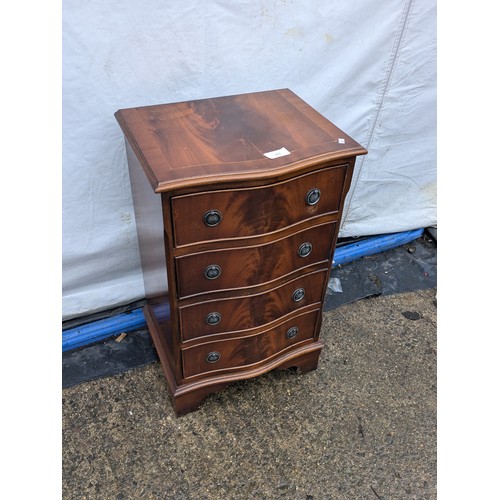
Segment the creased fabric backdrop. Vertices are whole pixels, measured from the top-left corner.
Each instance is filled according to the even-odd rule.
[[[131,1],[65,0],[63,4],[63,320],[141,299],[144,294],[123,135],[112,114],[121,108],[197,99],[288,87],[370,151],[358,160],[341,227],[340,237],[389,233],[436,225],[436,6],[433,0],[340,1],[306,0]]]

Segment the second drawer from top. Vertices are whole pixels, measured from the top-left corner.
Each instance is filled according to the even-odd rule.
[[[175,258],[175,262],[177,274],[177,288],[179,298],[205,293],[251,287],[265,284],[317,263],[329,260],[336,226],[336,222],[329,222],[300,231],[289,236],[259,245],[216,250],[186,255]]]

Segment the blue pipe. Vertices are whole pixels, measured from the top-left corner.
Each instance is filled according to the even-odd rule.
[[[126,332],[146,327],[146,321],[141,309],[135,309],[130,312],[117,315],[63,331],[62,348],[63,352],[80,347]],[[377,236],[354,243],[335,249],[333,267],[339,266],[360,258],[394,248],[410,242],[417,238],[423,233],[424,228],[410,231]]]
[[[146,327],[146,321],[141,309],[135,309],[130,312],[117,315],[63,331],[62,336],[62,350],[63,352],[114,336],[121,333]]]
[[[358,243],[354,243],[346,245],[335,250],[333,268],[358,259],[365,256],[371,255],[394,248],[410,242],[418,238],[423,233],[424,229],[420,229],[409,231],[378,236],[363,240]]]

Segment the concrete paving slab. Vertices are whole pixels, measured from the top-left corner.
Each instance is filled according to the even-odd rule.
[[[111,377],[91,381],[63,390],[63,499],[270,499],[279,498],[308,500],[331,499],[436,499],[436,288],[425,290],[364,299],[324,313],[322,335],[325,345],[317,370],[303,375],[288,371],[275,371],[256,379],[234,383],[224,391],[208,397],[198,411],[176,419],[171,408],[160,366],[156,363]]]

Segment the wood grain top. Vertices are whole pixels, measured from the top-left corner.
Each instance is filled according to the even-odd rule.
[[[267,91],[167,104],[121,109],[116,112],[115,116],[155,191],[161,192],[182,187],[214,183],[241,178],[268,178],[302,168],[306,166],[368,153],[364,148],[288,89]],[[283,148],[290,154],[269,159],[264,154],[277,151]]]

